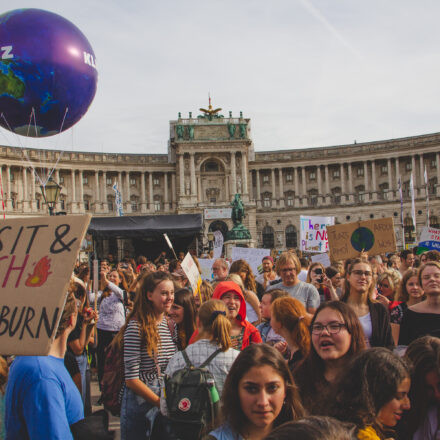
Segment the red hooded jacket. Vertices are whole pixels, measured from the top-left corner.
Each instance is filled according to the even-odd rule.
[[[235,283],[231,281],[224,281],[218,283],[213,293],[212,298],[221,300],[221,297],[228,292],[233,292],[240,297],[241,305],[236,319],[240,322],[241,326],[244,327],[243,342],[240,350],[242,350],[252,343],[262,343],[262,339],[258,330],[251,323],[246,320],[246,302],[240,287]],[[189,344],[193,343],[197,340],[198,332],[197,328],[190,339]]]

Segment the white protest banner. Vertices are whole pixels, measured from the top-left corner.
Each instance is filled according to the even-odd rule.
[[[81,243],[90,221],[91,215],[72,215],[23,218],[16,218],[9,220],[3,220],[0,230],[0,298],[1,309],[0,326],[0,353],[19,355],[47,355],[56,332],[66,299],[66,294]]]
[[[181,264],[181,267],[185,273],[189,281],[193,291],[193,295],[200,295],[200,287],[202,280],[198,269],[190,253],[187,253]]]
[[[200,268],[201,268],[201,276],[202,280],[213,281],[212,266],[215,260],[214,259],[200,258],[198,260]]]
[[[221,258],[222,251],[224,239],[223,234],[219,231],[218,230],[214,232],[214,243],[213,258],[216,259]]]
[[[243,259],[249,264],[255,276],[262,272],[262,259],[267,256],[271,256],[270,249],[252,248],[237,247],[233,247],[231,254],[232,261]]]
[[[205,220],[216,219],[227,219],[231,218],[232,210],[232,208],[206,208],[208,209],[204,209],[204,218]]]
[[[311,257],[312,262],[317,262],[321,263],[324,267],[327,267],[331,265],[331,262],[328,253],[321,253],[323,254],[318,254]]]
[[[300,240],[301,244],[300,249],[307,252],[317,252],[321,253],[328,252],[328,245],[327,226],[334,225],[334,217],[306,216],[300,216]]]
[[[429,227],[424,227],[421,233],[419,242],[418,246],[423,248],[427,250],[435,250],[440,251],[440,229]]]

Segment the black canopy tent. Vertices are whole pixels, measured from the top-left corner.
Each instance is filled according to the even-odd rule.
[[[190,245],[202,231],[203,227],[203,220],[201,214],[181,214],[179,215],[160,215],[138,216],[106,217],[95,217],[91,220],[88,231],[94,238],[98,245],[104,239],[130,239],[136,255],[144,255],[151,258],[156,257],[160,251],[169,249],[162,234],[166,233],[172,242],[176,252],[183,251],[187,251]]]

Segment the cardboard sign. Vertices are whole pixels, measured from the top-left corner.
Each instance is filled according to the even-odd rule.
[[[311,257],[312,262],[317,262],[321,263],[324,267],[327,267],[331,265],[331,262],[328,253],[324,253],[322,254],[318,254]]]
[[[193,296],[200,295],[200,287],[202,280],[196,264],[195,263],[190,253],[187,253],[181,264],[181,267],[185,273],[188,279],[193,291]]]
[[[328,245],[327,226],[334,225],[334,217],[306,216],[300,216],[300,244],[301,242],[300,250],[307,252],[316,252],[323,253],[328,252]]]
[[[267,256],[270,256],[271,254],[269,249],[253,248],[233,247],[231,253],[232,261],[243,259],[249,264],[255,277],[262,272],[262,259]]]
[[[418,245],[419,247],[423,248],[423,251],[428,250],[435,250],[440,251],[440,229],[429,227],[424,227],[421,233],[420,237],[420,241]]]
[[[327,229],[331,260],[336,261],[359,256],[362,251],[366,252],[370,255],[376,255],[388,252],[392,252],[396,250],[396,242],[394,230],[393,218],[384,218],[381,219],[328,226]]]
[[[90,215],[64,216],[21,218],[2,221],[0,225],[0,339],[0,353],[20,355],[47,355],[55,335],[64,306],[72,272],[79,249],[90,220]]]

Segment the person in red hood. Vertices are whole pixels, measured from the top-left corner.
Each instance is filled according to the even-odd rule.
[[[259,332],[251,323],[246,320],[246,303],[242,292],[239,286],[235,283],[231,281],[223,281],[218,283],[212,295],[212,299],[218,299],[224,302],[228,310],[228,317],[232,325],[230,338],[231,337],[233,348],[240,350],[245,348],[252,343],[263,343]],[[196,330],[189,341],[190,344],[196,341],[198,337],[198,330]]]

